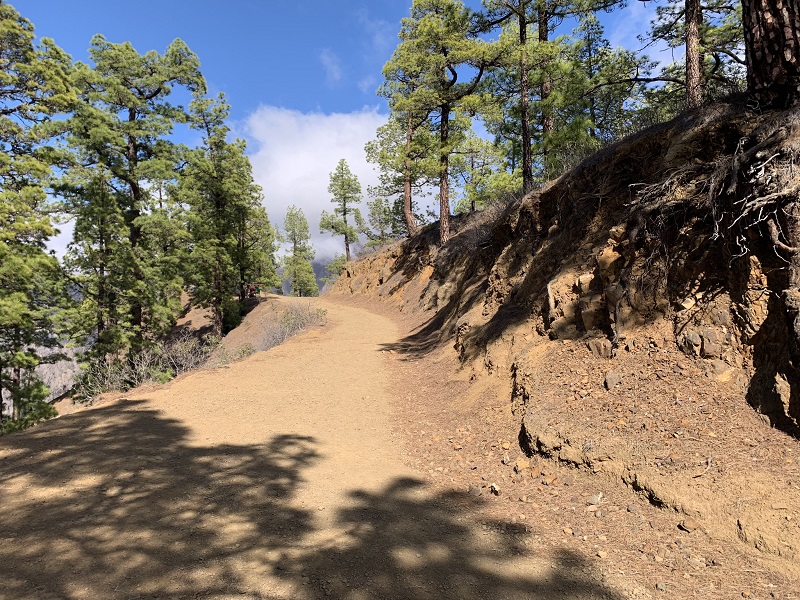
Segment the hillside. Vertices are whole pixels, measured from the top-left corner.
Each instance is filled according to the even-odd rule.
[[[513,447],[505,475],[515,487],[546,482],[556,467],[589,473],[675,516],[671,533],[697,531],[715,547],[743,553],[794,579],[799,576],[800,448],[797,438],[800,407],[794,298],[798,253],[792,243],[798,174],[795,164],[800,142],[797,112],[755,114],[742,104],[732,103],[707,108],[650,129],[602,151],[556,181],[514,203],[455,220],[452,240],[441,249],[434,228],[348,265],[333,293],[381,299],[424,323],[397,348],[413,358],[445,350],[458,356],[460,376],[504,395],[500,402],[512,412],[521,450],[529,457],[515,473]],[[724,558],[696,557],[696,568],[709,568]],[[643,556],[663,561],[652,548],[640,548]]]
[[[434,229],[350,263],[330,295],[312,299],[269,296],[226,338],[217,367],[184,374],[165,385],[139,388],[0,440],[0,494],[5,500],[0,536],[0,558],[8,573],[0,598],[521,598],[641,599],[654,598],[797,598],[800,499],[792,299],[793,250],[785,217],[793,211],[794,114],[754,115],[739,105],[718,106],[664,125],[608,149],[552,184],[518,201],[454,220],[454,237],[441,249]],[[326,323],[271,349],[273,326],[291,308],[326,317]],[[179,325],[196,330],[208,322],[202,311],[189,311]]]

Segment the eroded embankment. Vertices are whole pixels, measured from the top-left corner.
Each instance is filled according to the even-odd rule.
[[[796,185],[797,169],[792,170],[799,140],[794,114],[754,115],[735,105],[721,105],[660,125],[601,152],[555,182],[513,204],[454,220],[455,234],[446,246],[438,249],[435,229],[349,264],[334,291],[379,297],[408,312],[420,311],[428,316],[425,326],[406,342],[420,351],[438,345],[453,345],[462,363],[476,377],[507,377],[514,387],[509,403],[520,421],[522,446],[528,451],[613,477],[655,504],[696,518],[703,528],[723,540],[743,541],[796,572],[793,560],[800,552],[800,528],[794,519],[800,512],[797,430],[800,402],[788,288],[791,258],[783,254],[783,237],[773,235],[788,200],[782,191]],[[760,201],[765,217],[759,222],[752,210]]]

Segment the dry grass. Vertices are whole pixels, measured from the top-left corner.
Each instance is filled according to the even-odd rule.
[[[250,336],[250,340],[232,349],[225,346],[220,339],[210,335],[202,339],[187,331],[165,343],[147,348],[127,361],[97,361],[86,367],[75,388],[75,399],[89,403],[102,394],[113,391],[125,391],[142,385],[165,383],[183,373],[203,368],[215,368],[241,360],[259,351],[264,351],[281,344],[294,335],[310,327],[324,324],[326,319],[325,310],[313,308],[310,303],[295,302],[286,304],[259,322]]]

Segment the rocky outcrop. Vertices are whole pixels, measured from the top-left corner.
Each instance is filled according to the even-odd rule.
[[[427,333],[430,340],[454,344],[462,361],[477,370],[510,372],[514,356],[548,340],[584,340],[595,355],[610,358],[654,324],[666,324],[671,331],[664,343],[673,344],[717,380],[744,383],[749,402],[781,429],[795,430],[800,419],[800,380],[789,360],[784,307],[780,295],[786,284],[777,274],[780,268],[771,244],[750,244],[739,257],[720,230],[722,222],[708,190],[713,187],[718,163],[726,161],[762,120],[736,105],[723,105],[661,125],[600,152],[568,174],[515,203],[453,220],[454,235],[444,248],[438,248],[436,228],[430,226],[418,236],[349,264],[334,290],[377,295],[405,309],[434,312]]]
[[[769,117],[746,113],[741,106],[712,107],[647,131],[599,153],[560,179],[511,204],[453,219],[454,236],[440,249],[435,229],[348,264],[334,291],[378,296],[407,312],[423,311],[426,324],[408,342],[408,351],[425,352],[435,347],[452,346],[475,378],[487,373],[511,380],[510,407],[520,423],[520,441],[526,452],[614,479],[659,506],[698,520],[704,530],[730,542],[741,542],[781,560],[799,555],[800,525],[785,516],[800,513],[800,494],[786,482],[800,476],[799,462],[790,456],[796,440],[771,428],[796,436],[800,419],[800,370],[792,364],[786,301],[786,263],[771,238],[757,228],[737,229],[734,216],[722,212],[720,181],[732,175],[736,152],[764,137],[758,130]],[[800,132],[789,138],[800,149]],[[749,467],[759,464],[758,477]]]

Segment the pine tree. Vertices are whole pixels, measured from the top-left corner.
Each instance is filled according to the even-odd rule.
[[[482,16],[483,20],[482,27],[489,29],[510,19],[516,20],[517,26],[517,52],[506,52],[507,57],[504,66],[508,67],[512,64],[518,68],[519,80],[519,101],[518,105],[519,115],[519,129],[521,157],[522,190],[526,193],[533,189],[534,181],[531,150],[532,142],[530,108],[530,83],[529,74],[530,64],[528,42],[529,27],[531,23],[530,9],[533,4],[533,0],[486,0],[484,3],[488,10],[488,14]]]
[[[66,296],[56,259],[46,251],[45,243],[55,232],[51,215],[54,210],[45,191],[55,153],[47,144],[53,116],[68,110],[74,101],[74,92],[69,83],[69,59],[51,40],[43,39],[37,48],[33,43],[33,25],[8,5],[0,2],[0,58],[3,64],[3,76],[0,80],[0,431],[21,427],[53,414],[52,407],[44,403],[48,390],[34,372],[34,368],[45,360],[56,360],[57,354],[44,359],[41,350],[58,346],[53,321]]]
[[[458,141],[459,122],[453,120],[456,114],[466,115],[474,110],[480,83],[488,66],[497,60],[498,49],[481,39],[475,23],[475,15],[459,0],[413,0],[410,17],[403,19],[400,35],[401,41],[384,70],[388,80],[396,79],[394,73],[411,73],[418,77],[417,85],[403,89],[395,98],[395,108],[401,114],[409,116],[429,115],[438,137],[437,151],[439,190],[440,243],[444,244],[449,240],[450,192],[450,157]]]
[[[361,202],[361,185],[357,178],[351,171],[345,160],[341,159],[333,172],[330,173],[330,180],[328,191],[333,195],[331,202],[337,205],[332,214],[323,210],[320,219],[320,232],[328,231],[335,235],[340,235],[344,237],[346,261],[351,261],[350,245],[358,240],[358,231],[363,228],[364,222],[360,212],[354,205]],[[349,215],[353,220],[353,225],[348,219]]]
[[[126,220],[121,207],[124,203],[116,189],[110,183],[108,174],[73,166],[63,178],[58,189],[70,213],[76,216],[72,240],[63,259],[63,263],[79,301],[67,317],[71,339],[88,348],[85,358],[90,362],[118,356],[127,348],[130,334],[130,306],[127,300],[130,265],[133,261]]]
[[[319,291],[311,261],[316,253],[310,243],[310,234],[308,222],[302,210],[290,205],[285,216],[283,241],[290,245],[291,254],[285,256],[283,261],[284,269],[284,281],[289,283],[292,294],[298,296],[317,296]]]
[[[380,190],[372,195],[394,196],[402,193],[402,210],[408,236],[415,235],[419,230],[419,220],[414,211],[413,194],[430,185],[437,178],[436,143],[429,119],[431,108],[415,100],[415,93],[421,90],[422,61],[404,60],[401,53],[395,51],[395,57],[384,66],[383,73],[386,79],[377,92],[388,99],[391,113],[389,122],[377,130],[377,139],[366,146],[367,160],[379,165],[380,181]]]
[[[411,236],[417,233],[421,224],[425,223],[424,216],[418,214],[414,197],[426,196],[430,187],[438,179],[435,149],[435,140],[425,118],[420,122],[415,121],[411,115],[398,114],[393,109],[388,122],[377,129],[376,138],[365,145],[367,161],[376,165],[379,177],[379,184],[368,188],[368,193],[371,197],[396,198],[393,203],[393,212],[398,212],[402,219],[402,226],[396,218],[393,227],[393,232]],[[395,202],[398,206],[398,211],[394,209]]]
[[[579,23],[570,40],[565,40],[564,66],[553,105],[555,110],[556,126],[550,137],[550,152],[548,159],[551,174],[557,175],[576,165],[582,160],[599,149],[637,130],[639,126],[639,112],[645,104],[647,85],[637,79],[640,74],[647,74],[652,66],[647,59],[621,48],[612,49],[596,16],[590,13],[579,16]]]
[[[223,334],[223,308],[230,305],[228,301],[233,295],[244,301],[246,284],[256,282],[265,287],[279,286],[274,261],[275,236],[263,207],[261,190],[253,181],[251,164],[245,155],[245,143],[241,140],[232,143],[227,140],[228,130],[225,121],[229,114],[229,106],[221,94],[216,101],[196,98],[191,105],[191,126],[203,135],[203,146],[185,154],[186,164],[175,192],[179,201],[187,206],[187,229],[191,237],[189,254],[184,273],[194,305],[211,308],[216,335]]]
[[[360,230],[369,240],[366,244],[367,247],[376,247],[384,245],[396,238],[395,229],[396,218],[393,206],[386,198],[377,197],[367,202],[368,211],[366,223],[363,224]]]
[[[169,102],[174,85],[199,94],[205,89],[197,58],[181,40],[175,40],[162,55],[152,50],[141,56],[129,43],[113,44],[98,35],[93,38],[89,53],[95,65],[78,64],[74,73],[80,101],[68,124],[76,165],[65,177],[61,190],[69,200],[76,225],[76,236],[94,234],[94,238],[76,237],[71,247],[71,262],[84,299],[83,312],[110,315],[124,311],[126,315],[115,315],[110,345],[97,350],[111,359],[121,351],[134,354],[164,333],[181,307],[180,248],[185,235],[178,218],[179,208],[164,191],[176,178],[178,153],[168,137],[176,124],[188,118],[183,108]],[[103,273],[120,284],[112,290],[104,289]],[[115,230],[112,239],[105,238],[109,226]],[[94,331],[86,328],[82,334],[88,338]],[[118,229],[121,217],[124,236]]]
[[[328,263],[325,267],[327,276],[321,279],[328,286],[332,286],[337,281],[345,267],[347,262],[344,254],[336,254]]]
[[[742,86],[744,59],[742,55],[743,35],[739,2],[732,0],[709,0],[702,3],[698,0],[671,0],[656,8],[656,17],[646,38],[641,38],[649,43],[661,39],[674,48],[684,47],[684,58],[682,63],[667,66],[659,78],[667,84],[662,100],[676,104],[674,111],[697,108],[708,98],[726,94]],[[680,97],[679,103],[667,94]]]
[[[534,113],[538,112],[538,146],[540,167],[545,170],[544,177],[552,175],[546,171],[553,163],[549,156],[552,150],[552,136],[558,132],[559,77],[564,75],[562,68],[565,63],[563,40],[551,40],[551,34],[566,18],[576,18],[602,10],[610,10],[623,2],[619,0],[484,0],[486,11],[480,18],[480,28],[485,31],[496,27],[514,25],[506,30],[502,65],[499,81],[505,81],[504,87],[513,99],[515,120],[519,128],[518,133],[523,190],[530,191],[534,183],[533,128]],[[535,30],[535,40],[530,39],[530,30]],[[507,86],[510,81],[517,83],[512,89]]]

